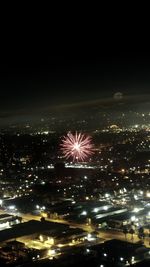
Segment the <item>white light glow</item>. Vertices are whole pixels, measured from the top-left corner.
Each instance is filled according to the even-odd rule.
[[[83,215],[87,215],[87,211],[84,211],[80,214]]]

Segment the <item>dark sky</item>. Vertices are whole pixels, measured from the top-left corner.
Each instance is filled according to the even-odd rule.
[[[61,11],[62,19],[57,9],[54,13],[54,20],[52,17],[53,9],[49,10],[47,16],[45,10],[42,17],[42,12],[34,12],[31,16],[31,22],[28,12],[23,17],[23,9],[18,13],[19,18],[12,13],[12,19],[7,15],[2,23],[1,32],[0,67],[0,117],[16,116],[22,113],[26,114],[28,110],[31,111],[43,109],[49,106],[88,101],[106,97],[112,97],[114,93],[120,91],[125,95],[129,95],[149,93],[150,84],[150,80],[149,31],[144,32],[146,29],[138,12],[131,12],[131,8],[127,6],[128,11],[123,15],[124,5],[116,15],[111,8],[100,8],[99,15],[84,12],[85,18],[82,13],[83,23],[80,22],[76,12],[74,17],[72,10],[68,12],[69,18]],[[131,22],[133,18],[133,13],[138,17]]]
[[[94,57],[76,58],[71,55],[54,56],[48,55],[47,59],[40,57],[39,61],[35,58],[29,58],[22,57],[14,62],[14,58],[13,60],[0,65],[0,89],[1,109],[10,108],[14,109],[20,107],[28,107],[30,104],[35,105],[54,104],[73,102],[93,99],[97,99],[97,97],[110,96],[116,91],[120,91],[127,94],[148,92],[150,87],[150,61],[144,57],[136,57],[130,58],[110,56]]]
[[[150,93],[150,59],[148,56],[140,55],[129,50],[109,51],[109,46],[95,51],[91,47],[91,50],[80,51],[80,50],[67,49],[59,51],[58,49],[47,51],[37,49],[38,50],[16,50],[3,55],[2,59],[0,62],[0,109],[1,115],[7,113],[19,112],[20,110],[37,109],[41,109],[49,106],[87,101],[105,97],[112,97],[114,93],[119,91],[126,95]]]
[[[17,109],[21,107],[26,108],[31,106],[56,105],[62,103],[75,102],[92,99],[105,96],[111,96],[114,92],[119,91],[123,92],[124,94],[147,91],[150,85],[150,58],[148,58],[149,46],[148,40],[149,38],[148,31],[145,35],[141,20],[130,23],[130,16],[122,13],[117,11],[118,17],[111,11],[101,9],[100,13],[98,17],[94,15],[94,21],[87,12],[88,18],[78,25],[78,18],[71,13],[74,23],[71,23],[71,18],[65,21],[65,16],[59,21],[58,13],[53,21],[51,14],[47,17],[44,12],[44,19],[37,13],[38,20],[34,18],[31,24],[30,19],[20,13],[20,18],[15,20],[11,20],[7,27],[6,21],[2,28],[4,35],[1,33],[0,68],[0,110]],[[103,19],[102,13],[105,14]],[[132,11],[131,16],[133,18]]]

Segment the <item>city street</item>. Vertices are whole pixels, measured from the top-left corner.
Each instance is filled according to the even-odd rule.
[[[127,234],[125,239],[125,234],[119,231],[113,230],[107,229],[109,230],[100,230],[98,231],[99,233],[98,237],[102,239],[103,240],[107,240],[116,239],[125,241],[133,243],[140,241],[140,240],[136,234],[133,235],[133,240],[131,234]],[[61,223],[69,225],[71,227],[75,228],[79,228],[90,233],[95,230],[90,225],[73,223],[72,222],[68,222],[64,220],[52,219],[46,218],[46,222],[47,221],[58,223]],[[18,213],[11,212],[11,214],[16,216],[20,216],[23,218],[23,222],[29,221],[32,220],[36,220],[40,221],[41,217],[41,216],[34,215],[30,214]],[[150,248],[149,239],[147,236],[144,240],[144,244],[145,246]],[[4,214],[4,211],[0,211],[0,214]]]

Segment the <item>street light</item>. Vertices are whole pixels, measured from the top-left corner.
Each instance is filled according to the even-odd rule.
[[[83,215],[87,215],[87,211],[84,211],[80,214]]]

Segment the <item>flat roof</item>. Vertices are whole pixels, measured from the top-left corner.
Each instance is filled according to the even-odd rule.
[[[59,232],[68,229],[69,226],[64,224],[56,223],[47,221],[43,222],[32,220],[27,222],[18,224],[8,229],[0,231],[0,242],[3,242],[12,239],[18,238],[18,237],[30,235],[43,232],[46,231],[54,232],[55,231],[57,232],[59,229]]]
[[[51,232],[47,231],[44,233],[43,234],[45,235],[52,234],[50,235],[56,238],[63,238],[67,237],[66,238],[74,235],[78,235],[87,234],[87,232],[79,228],[74,228],[76,229],[72,228],[69,228],[63,231],[60,230],[59,232],[55,231],[57,232],[49,233]]]
[[[92,246],[92,248],[102,252],[103,253],[105,252],[109,254],[117,257],[124,256],[128,256],[141,254],[146,252],[150,250],[142,245],[135,243],[130,243],[122,240],[112,239],[113,240],[108,240],[106,241],[102,244]]]
[[[9,214],[0,214],[0,220],[3,219],[10,217],[13,217],[13,215]]]

